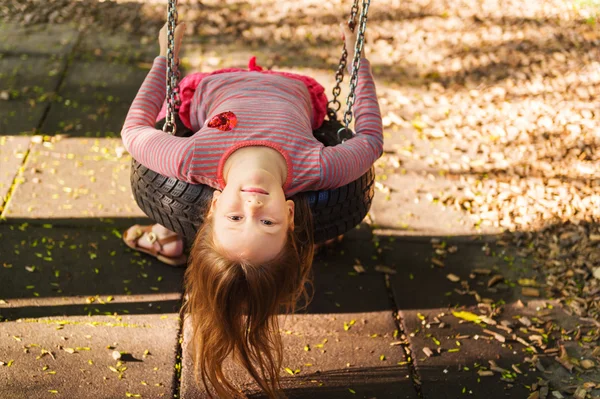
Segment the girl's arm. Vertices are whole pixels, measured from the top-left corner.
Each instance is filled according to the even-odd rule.
[[[165,24],[159,33],[160,56],[155,59],[152,67],[135,98],[127,115],[121,135],[126,148],[134,158],[143,165],[165,176],[186,180],[187,174],[193,151],[193,139],[173,136],[161,130],[154,129],[156,118],[166,97],[167,41],[167,24]],[[174,56],[177,60],[186,23],[179,23],[175,30],[175,41]]]
[[[154,128],[155,122],[166,95],[166,57],[160,56],[155,59],[152,67],[136,96],[130,108],[121,133],[124,145],[134,159],[150,169],[166,176],[186,180],[189,162],[185,162],[186,157],[191,158],[194,142],[191,138],[176,137]]]
[[[340,187],[354,181],[367,171],[372,165],[383,153],[383,126],[373,78],[369,62],[366,58],[362,58],[358,76],[358,82],[356,90],[356,100],[354,106],[355,126],[356,136],[338,145],[331,147],[324,147],[321,152],[321,184],[319,188],[323,189]]]

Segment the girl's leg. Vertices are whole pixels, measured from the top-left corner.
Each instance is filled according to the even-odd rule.
[[[131,248],[138,251],[144,252],[156,257],[163,262],[174,266],[185,264],[186,260],[184,253],[184,244],[182,239],[176,233],[171,231],[160,224],[156,224],[149,226],[143,226],[135,225],[124,232],[123,237],[126,244]]]

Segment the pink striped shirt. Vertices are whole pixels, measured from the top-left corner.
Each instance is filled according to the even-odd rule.
[[[313,137],[311,122],[312,109],[309,92],[303,83],[286,77],[255,72],[235,72],[212,75],[203,78],[192,99],[190,120],[195,134],[190,137],[175,137],[153,127],[157,116],[165,99],[166,57],[157,57],[130,108],[122,132],[124,145],[133,157],[143,165],[161,174],[194,184],[205,184],[221,190],[225,185],[222,173],[225,162],[234,151],[245,146],[268,146],[278,151],[286,159],[288,175],[283,190],[288,197],[300,192],[340,187],[356,179],[366,172],[381,155],[383,150],[382,121],[369,61],[362,58],[354,108],[356,136],[339,145],[326,147]],[[229,111],[237,115],[238,125],[228,132],[206,126],[207,122],[214,116]]]

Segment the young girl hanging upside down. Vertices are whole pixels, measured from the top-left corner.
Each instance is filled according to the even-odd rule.
[[[326,147],[313,136],[313,130],[322,125],[328,104],[322,87],[310,77],[262,70],[252,58],[249,70],[233,69],[191,74],[180,82],[181,103],[179,115],[183,123],[195,133],[190,137],[176,137],[154,128],[156,121],[164,117],[167,42],[165,25],[159,35],[160,52],[132,104],[122,131],[124,145],[135,159],[143,165],[163,175],[196,184],[206,184],[216,189],[206,216],[193,244],[189,260],[185,258],[183,241],[173,232],[160,225],[131,227],[124,235],[125,242],[132,248],[154,255],[163,262],[175,265],[188,263],[185,278],[186,301],[183,313],[191,317],[194,363],[204,385],[213,388],[219,398],[243,397],[223,373],[222,363],[230,354],[243,366],[271,398],[278,396],[282,354],[277,315],[282,308],[292,312],[297,300],[306,295],[305,287],[310,275],[313,253],[311,214],[307,203],[294,195],[306,191],[336,188],[349,183],[364,174],[381,155],[383,145],[381,116],[368,60],[361,58],[354,112],[356,137],[336,146]],[[176,60],[185,24],[178,24],[175,34],[175,54]],[[349,44],[355,43],[356,35],[344,26],[344,36]],[[354,57],[353,45],[348,45],[349,61]]]

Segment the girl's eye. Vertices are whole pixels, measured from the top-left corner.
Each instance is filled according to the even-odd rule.
[[[239,221],[243,218],[240,216],[228,216],[228,219],[232,221]]]
[[[272,222],[268,220],[262,220],[262,223],[265,225],[269,225],[267,226],[273,225],[273,222]]]

